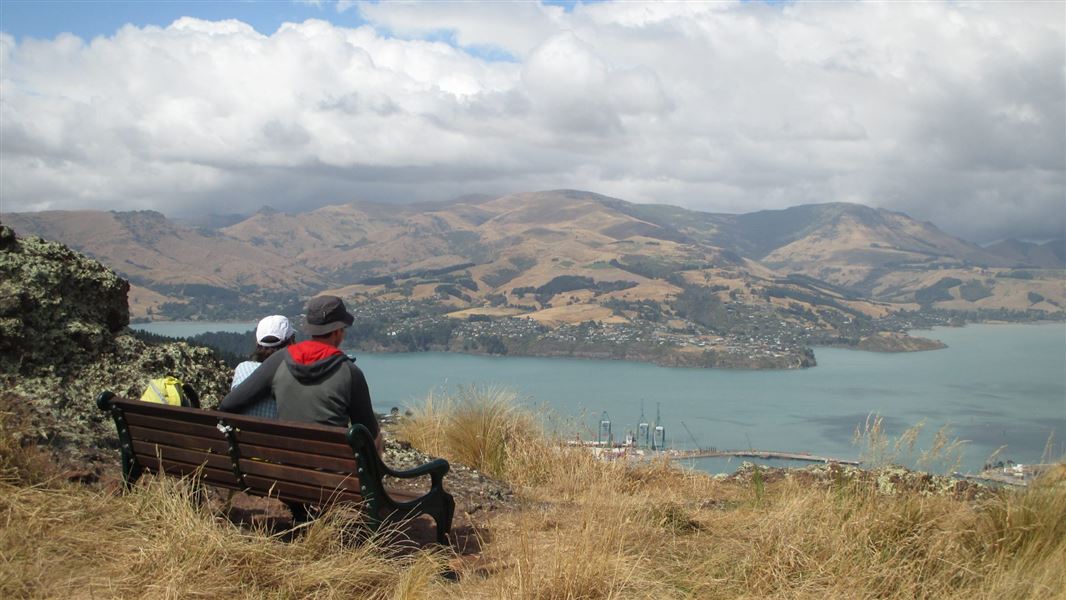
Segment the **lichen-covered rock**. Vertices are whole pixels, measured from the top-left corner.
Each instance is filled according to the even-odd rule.
[[[106,349],[114,335],[128,325],[129,317],[127,299],[129,284],[99,263],[59,244],[35,238],[19,239],[9,227],[0,226],[0,354],[0,373],[31,373],[47,364],[59,370],[85,362],[84,357]]]
[[[115,427],[96,407],[94,398],[105,389],[121,395],[139,397],[150,378],[173,375],[197,389],[205,406],[216,406],[228,388],[229,370],[208,349],[181,343],[150,345],[133,337],[128,328],[127,282],[97,262],[59,244],[35,238],[18,238],[7,226],[0,226],[0,396],[4,405],[23,408],[28,417],[27,432],[36,441],[69,455],[92,452],[92,448],[112,446],[115,442]]]
[[[758,466],[745,460],[736,472],[726,477],[724,480],[751,483],[757,477],[765,483],[786,479],[792,479],[811,485],[823,485],[860,484],[874,490],[879,494],[889,496],[904,493],[916,493],[925,495],[946,496],[961,500],[972,500],[989,494],[991,489],[979,483],[952,477],[911,470],[900,466],[889,466],[873,470],[866,470],[858,467],[836,463],[812,465],[801,468],[783,468]]]

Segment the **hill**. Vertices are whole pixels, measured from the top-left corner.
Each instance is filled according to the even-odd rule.
[[[803,366],[812,363],[802,350],[809,343],[853,344],[879,331],[898,331],[917,323],[913,311],[924,310],[921,325],[957,318],[1062,318],[1066,301],[1061,268],[1016,268],[1020,261],[953,237],[900,213],[840,202],[737,215],[699,212],[666,205],[635,204],[589,192],[557,190],[494,197],[466,197],[439,204],[389,205],[350,202],[292,215],[266,208],[245,219],[218,218],[219,229],[184,227],[156,213],[36,213],[7,215],[4,219],[24,232],[45,235],[97,257],[134,282],[130,305],[136,318],[255,318],[268,311],[296,315],[304,297],[329,289],[363,306],[366,320],[398,326],[366,332],[377,349],[451,349],[551,355],[613,356],[675,364],[730,366]],[[592,332],[589,327],[606,327],[600,343],[566,344],[565,340]],[[420,318],[423,326],[401,343],[387,338]],[[619,355],[618,340],[632,340]]]
[[[1036,268],[1059,269],[1066,268],[1066,237],[1040,243],[1036,243],[1013,239],[1001,241],[984,249],[988,252],[1003,257],[1010,266],[1023,268],[1028,267]]]

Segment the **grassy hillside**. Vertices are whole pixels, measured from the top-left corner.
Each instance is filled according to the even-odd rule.
[[[968,295],[944,299],[942,308],[1062,311],[1066,297],[1061,291],[1062,243],[1036,245],[1019,242],[983,249],[902,214],[855,204],[829,203],[735,215],[701,212],[674,206],[632,203],[580,190],[556,190],[412,205],[340,204],[292,215],[267,208],[220,229],[185,227],[155,212],[49,212],[6,215],[5,219],[23,234],[37,233],[93,255],[131,280],[135,287],[131,308],[135,317],[219,318],[226,303],[246,311],[248,319],[261,306],[289,302],[285,293],[303,297],[331,287],[361,296],[443,299],[461,309],[506,305],[541,309],[569,303],[601,305],[603,300],[644,298],[667,304],[683,282],[725,285],[724,280],[737,279],[750,286],[763,286],[766,279],[800,274],[842,287],[865,298],[907,306],[929,278],[946,269],[959,270],[987,279],[989,291],[976,306]],[[637,285],[633,292],[585,298],[546,298],[533,305],[521,301],[512,290],[545,285],[558,276],[589,277],[599,281],[630,280]],[[1026,288],[1026,281],[1007,286],[996,277],[1013,267],[1043,269],[1058,288],[1033,290],[1051,302],[1027,302],[1007,287]],[[457,279],[467,282],[466,290],[438,289]],[[758,303],[756,294],[735,299],[744,304]]]
[[[0,530],[0,594],[4,597],[159,597],[296,598],[950,598],[983,599],[1063,598],[1066,577],[1066,465],[1024,490],[986,490],[898,470],[866,472],[833,468],[790,472],[748,469],[724,480],[658,463],[637,466],[599,462],[579,450],[560,450],[538,432],[534,420],[507,403],[507,394],[470,393],[466,397],[438,399],[407,423],[402,433],[452,459],[461,456],[511,482],[518,498],[515,509],[475,515],[478,543],[476,549],[415,548],[362,534],[351,513],[334,512],[296,532],[278,535],[241,528],[190,501],[189,487],[166,481],[149,481],[126,495],[52,479],[31,450],[11,443],[11,418],[4,418],[0,449],[0,514],[8,526]]]

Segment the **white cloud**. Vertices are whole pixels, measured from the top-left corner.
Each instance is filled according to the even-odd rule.
[[[317,20],[286,24],[267,37],[241,22],[179,19],[167,28],[126,26],[111,36],[85,41],[69,35],[43,41],[0,35],[2,168],[0,191],[4,211],[50,208],[157,208],[167,213],[244,211],[265,203],[285,209],[362,198],[382,200],[442,199],[452,194],[577,187],[639,201],[669,202],[701,209],[739,211],[841,199],[903,210],[968,236],[1054,235],[1066,220],[1066,38],[1063,24],[1066,6],[1055,3],[901,4],[607,3],[575,6],[572,11],[529,3],[437,3],[357,4],[366,26],[352,29]],[[489,47],[508,51],[517,61],[489,61]],[[420,39],[443,33],[460,47]]]

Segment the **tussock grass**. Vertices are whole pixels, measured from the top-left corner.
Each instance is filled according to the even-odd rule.
[[[422,598],[438,583],[436,576],[442,568],[442,557],[427,553],[390,557],[376,536],[358,543],[351,542],[351,516],[338,511],[311,523],[291,544],[264,532],[247,532],[195,505],[190,484],[178,480],[149,478],[130,493],[120,497],[69,486],[28,487],[0,484],[0,509],[5,525],[0,535],[0,597],[107,597],[140,598],[239,597],[311,598],[315,597]]]
[[[518,409],[517,392],[501,387],[460,386],[455,394],[429,395],[423,405],[417,409],[414,416],[401,422],[399,434],[418,448],[433,455],[442,456],[496,477],[507,477],[511,455],[524,445],[535,443],[543,438],[536,421],[531,415]]]
[[[972,501],[899,489],[890,494],[879,492],[875,477],[818,479],[772,476],[718,479],[658,461],[638,465],[597,461],[581,449],[563,449],[538,434],[533,417],[501,404],[508,395],[471,390],[471,398],[438,403],[404,428],[416,445],[455,460],[452,450],[482,459],[515,486],[520,508],[483,515],[486,534],[480,555],[457,560],[444,551],[399,555],[378,538],[352,540],[349,516],[337,511],[315,522],[292,542],[234,526],[192,503],[192,490],[180,482],[150,480],[129,494],[117,496],[79,486],[0,482],[0,597],[176,597],[517,598],[551,599],[592,598],[940,598],[979,599],[1066,598],[1066,464],[1053,469],[1026,490],[1000,490]],[[448,583],[439,577],[446,560],[458,565],[459,583]]]

